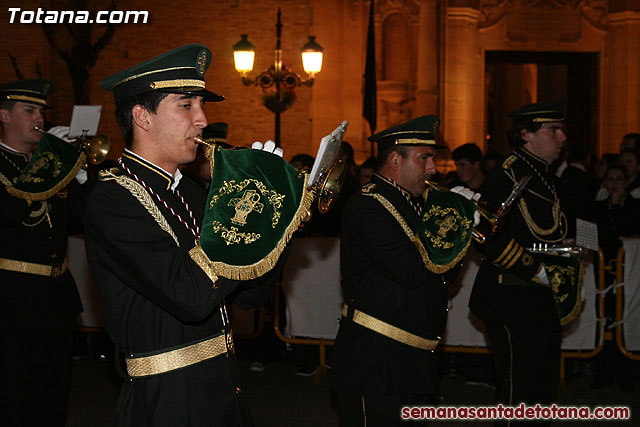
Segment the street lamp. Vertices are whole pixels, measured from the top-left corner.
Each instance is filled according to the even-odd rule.
[[[303,79],[283,65],[282,61],[281,38],[281,12],[278,8],[276,31],[277,40],[276,44],[274,64],[253,79],[248,78],[247,74],[252,71],[255,54],[255,47],[248,39],[246,34],[241,34],[241,40],[233,46],[235,69],[242,75],[242,81],[245,86],[258,85],[262,88],[262,100],[264,105],[275,114],[275,144],[280,147],[280,114],[290,107],[296,99],[293,90],[296,86],[305,86],[309,87],[313,85],[315,76],[322,68],[323,49],[315,40],[315,36],[309,36],[309,41],[301,48],[301,54],[304,70],[308,75],[308,79]]]

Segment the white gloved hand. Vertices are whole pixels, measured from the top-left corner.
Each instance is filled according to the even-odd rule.
[[[66,138],[68,137],[70,127],[66,126],[56,126],[51,128],[46,132],[53,135],[67,142],[71,142],[74,140]]]
[[[549,285],[550,283],[545,269],[544,264],[541,264],[540,270],[538,272],[534,277],[534,278],[539,280],[541,284]]]
[[[469,200],[470,200],[474,197],[475,193],[471,190],[468,188],[461,186],[457,186],[452,188],[451,187],[450,191],[461,195]]]
[[[476,201],[480,199],[481,195],[480,193],[475,193],[467,187],[457,186],[450,189],[450,191],[461,195],[469,200]],[[474,226],[477,226],[480,222],[481,218],[480,213],[476,210],[474,214]]]
[[[254,149],[266,151],[270,153],[274,154],[280,157],[283,157],[283,152],[282,148],[276,147],[274,142],[272,140],[268,140],[263,145],[260,141],[256,141],[252,144],[251,148]]]
[[[87,182],[88,178],[87,170],[80,168],[77,173],[75,177],[75,178],[81,185]]]

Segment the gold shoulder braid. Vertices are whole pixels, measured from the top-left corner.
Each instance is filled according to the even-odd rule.
[[[116,182],[130,192],[150,214],[161,228],[171,236],[175,242],[177,246],[180,246],[177,237],[169,225],[166,219],[162,214],[151,198],[151,197],[144,187],[132,179],[125,176],[121,176],[111,175]],[[110,180],[106,177],[111,171],[102,171],[101,176],[102,180]]]
[[[450,265],[442,266],[434,264],[429,257],[427,252],[419,237],[413,232],[404,219],[393,205],[385,198],[379,194],[365,193],[363,190],[363,195],[372,197],[383,205],[383,206],[396,220],[409,239],[414,243],[420,254],[426,267],[432,272],[439,274],[448,271],[451,267]],[[464,251],[454,260],[454,264],[458,262],[465,253]]]
[[[556,242],[565,238],[568,231],[566,224],[566,217],[563,212],[560,211],[560,205],[558,201],[554,201],[552,208],[553,226],[548,229],[544,229],[537,225],[531,216],[526,203],[522,197],[519,201],[519,208],[529,229],[536,238],[543,242]],[[548,236],[557,230],[559,226],[564,223],[565,224],[562,234],[558,239],[548,240],[540,236]]]
[[[0,174],[0,181],[5,187],[13,185],[13,184],[6,176],[1,173]]]

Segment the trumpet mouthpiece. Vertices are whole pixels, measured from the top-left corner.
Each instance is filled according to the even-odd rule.
[[[195,142],[199,144],[207,146],[211,146],[212,144],[206,141],[200,137],[199,136],[195,136],[194,139]]]

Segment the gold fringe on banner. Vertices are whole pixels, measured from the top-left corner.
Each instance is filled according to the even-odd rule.
[[[66,187],[76,175],[78,171],[85,162],[86,157],[85,153],[81,153],[75,164],[66,177],[53,187],[45,191],[36,193],[31,193],[16,189],[12,184],[6,187],[8,193],[15,197],[17,197],[26,200],[29,205],[34,201],[41,201],[49,199],[56,194],[62,189]]]
[[[299,227],[305,217],[313,202],[314,198],[312,191],[306,188],[306,179],[302,181],[303,189],[303,193],[300,204],[292,220],[285,231],[281,239],[271,251],[271,252],[262,259],[250,265],[242,266],[229,264],[210,260],[200,246],[198,245],[190,251],[191,257],[203,270],[210,278],[221,276],[233,280],[250,280],[262,276],[274,268],[293,234]],[[207,263],[202,257],[206,257]]]

